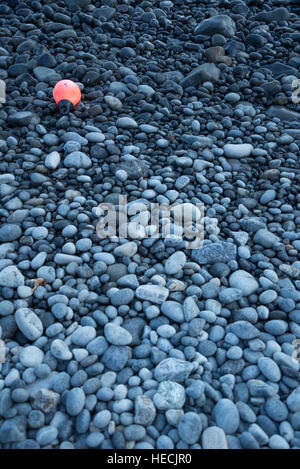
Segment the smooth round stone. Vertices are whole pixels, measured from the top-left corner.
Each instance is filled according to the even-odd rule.
[[[50,296],[48,299],[48,304],[51,308],[52,307],[56,304],[61,303],[65,305],[67,305],[69,301],[67,296],[60,294],[55,294],[57,295]]]
[[[117,179],[123,182],[125,182],[127,180],[128,176],[126,172],[126,171],[119,169],[121,170],[117,170],[115,176],[116,174]]]
[[[273,245],[279,241],[279,238],[273,233],[264,228],[258,230],[255,234],[253,238],[253,241],[257,244],[259,244],[267,248],[271,248]]]
[[[57,393],[61,394],[62,393],[70,388],[70,376],[65,372],[61,372],[58,374],[54,375],[52,379],[51,380],[51,389]]]
[[[93,422],[96,427],[100,429],[103,429],[108,426],[109,423],[111,419],[111,412],[108,410],[104,410],[99,412],[95,415]]]
[[[274,189],[269,189],[264,192],[260,199],[260,203],[264,205],[270,202],[271,201],[276,199],[276,193]]]
[[[89,157],[84,153],[79,151],[75,151],[67,155],[65,159],[64,160],[64,166],[67,168],[74,168],[78,169],[82,168],[86,169],[90,167],[92,163]]]
[[[298,386],[288,397],[286,402],[287,402],[288,407],[292,412],[296,412],[300,411],[300,386]]]
[[[266,290],[259,295],[259,299],[260,303],[264,305],[269,304],[275,301],[276,300],[278,295],[276,291],[272,290]]]
[[[17,293],[19,297],[24,299],[25,298],[29,298],[33,293],[32,288],[25,286],[19,286],[17,289]]]
[[[67,142],[66,142],[63,147],[66,152],[67,153],[71,153],[76,151],[80,151],[82,145],[78,142],[76,142],[71,140]]]
[[[68,345],[60,339],[55,339],[51,344],[50,348],[52,355],[56,358],[60,360],[71,360],[73,355],[72,356],[72,352],[69,349]]]
[[[227,352],[227,356],[229,359],[236,360],[240,359],[243,355],[243,351],[240,347],[234,346],[232,346]]]
[[[131,257],[135,255],[137,251],[137,244],[134,242],[129,242],[119,246],[114,249],[114,253],[116,256],[123,257],[123,256],[127,257]]]
[[[120,111],[122,108],[122,103],[118,98],[111,96],[108,95],[104,97],[104,99],[105,103],[113,110]]]
[[[109,253],[103,252],[99,253],[98,253],[94,256],[95,258],[95,260],[104,262],[107,265],[112,265],[115,263],[115,259],[113,255]]]
[[[74,358],[77,362],[80,362],[86,358],[89,354],[87,350],[80,348],[73,348],[72,351]]]
[[[144,190],[141,195],[143,196],[141,197],[149,200],[155,198],[157,194],[156,193],[153,189],[146,189],[148,190]]]
[[[51,308],[51,311],[52,313],[55,317],[56,318],[60,320],[64,318],[67,314],[68,313],[68,309],[66,305],[64,303],[58,302],[54,304],[53,304]]]
[[[85,395],[82,389],[78,387],[75,387],[67,393],[66,400],[66,410],[68,414],[72,416],[76,416],[80,414],[80,413],[83,409],[85,404]]]
[[[45,252],[40,252],[32,259],[31,264],[32,269],[36,270],[43,266],[44,263],[47,257],[47,253]]]
[[[126,427],[125,427],[124,431],[124,435],[127,441],[132,441],[130,440],[138,441],[144,438],[145,434],[146,434],[146,430],[143,426],[135,424],[133,424]]]
[[[225,433],[223,429],[216,426],[212,426],[205,429],[202,434],[202,448],[205,449],[228,449],[228,446]]]
[[[79,134],[75,132],[67,132],[61,137],[64,142],[72,141],[80,143],[82,145],[86,145],[88,144],[88,140]]]
[[[292,414],[291,423],[292,427],[297,431],[300,431],[300,412],[295,412],[297,413]]]
[[[152,95],[155,94],[155,90],[153,88],[148,85],[139,85],[138,88],[138,92],[140,92],[144,94],[148,97],[151,98]]]
[[[55,269],[51,266],[43,266],[39,268],[37,272],[37,277],[39,278],[43,278],[46,282],[51,284],[55,279],[56,277]]]
[[[27,401],[29,397],[29,393],[27,389],[19,388],[17,388],[12,391],[11,396],[14,402],[19,403],[23,403]]]
[[[31,234],[35,240],[41,240],[47,238],[48,234],[48,229],[44,227],[37,227],[32,230]]]
[[[94,143],[100,143],[104,141],[105,140],[105,136],[100,132],[90,132],[86,134],[85,137],[89,142]]]
[[[68,242],[62,248],[62,252],[66,254],[73,255],[76,253],[76,245],[75,247],[74,243]]]
[[[46,134],[43,136],[43,140],[47,146],[53,146],[58,145],[59,141],[59,137],[57,135],[53,134]]]
[[[239,158],[248,157],[252,152],[254,148],[251,144],[246,143],[244,144],[225,144],[223,148],[225,156],[229,158],[235,158],[233,159]]]
[[[157,140],[157,146],[160,148],[167,148],[169,145],[169,141],[165,139],[161,138]]]
[[[223,429],[226,434],[234,434],[237,430],[239,426],[240,420],[239,413],[237,408],[234,403],[230,400],[225,398],[219,400],[214,408],[213,412],[216,422],[217,426]]]
[[[123,276],[119,279],[118,280],[118,285],[130,288],[131,289],[136,289],[139,285],[139,283],[135,274],[128,274]]]
[[[88,238],[82,238],[76,242],[76,249],[81,252],[85,252],[90,250],[92,246],[92,241]]]
[[[6,243],[9,242],[17,240],[22,235],[22,231],[19,225],[6,223],[8,224],[3,224],[0,228],[0,242]]]
[[[129,357],[128,355],[128,351],[126,346],[121,346],[111,345],[104,353],[103,357],[102,358],[102,362],[109,370],[118,371],[122,370],[125,366],[127,362]]]
[[[96,337],[96,331],[94,327],[90,326],[78,326],[78,328],[72,333],[71,338],[72,343],[78,346],[83,347],[85,346],[92,340]]]
[[[133,300],[134,296],[134,291],[129,288],[123,288],[125,289],[116,290],[112,292],[108,292],[108,294],[111,300],[111,302],[114,306],[127,305]]]
[[[61,158],[59,153],[56,151],[54,151],[52,152],[46,156],[45,161],[45,166],[49,169],[55,169],[59,166]]]
[[[254,436],[249,432],[248,431],[246,432],[242,432],[239,436],[239,440],[241,445],[243,449],[258,449],[260,448],[258,443]]]
[[[243,259],[249,259],[251,257],[251,253],[249,248],[247,247],[249,246],[239,246],[238,249],[238,255]]]
[[[109,323],[105,325],[104,330],[105,337],[108,341],[110,343],[113,345],[129,345],[132,341],[132,337],[130,333],[125,329],[118,325],[113,323]]]
[[[290,447],[288,443],[282,436],[278,435],[272,435],[269,440],[269,447],[272,449],[289,449]]]
[[[179,251],[169,257],[166,262],[165,267],[165,271],[167,275],[173,275],[177,273],[181,269],[182,269],[186,262],[186,256],[183,252]]]
[[[134,119],[129,117],[120,117],[122,118],[118,118],[116,122],[116,126],[125,129],[134,129],[138,128],[138,125]]]
[[[248,296],[255,292],[258,289],[259,285],[258,283],[253,276],[249,273],[243,270],[237,270],[231,274],[229,278],[229,282],[230,286],[236,288],[240,289],[243,293],[244,296]]]
[[[171,208],[171,212],[173,215],[175,222],[181,226],[183,226],[184,221],[185,222],[189,222],[194,221],[199,222],[201,218],[201,212],[197,206],[193,204],[189,203],[185,203],[181,204],[176,204],[176,206]]]
[[[37,315],[27,308],[21,308],[16,311],[15,315],[15,319],[18,327],[27,339],[33,341],[37,339],[42,336],[43,332],[43,325],[41,321]]]
[[[176,335],[176,330],[173,326],[165,324],[165,325],[160,326],[158,327],[156,332],[162,337],[167,339],[172,337],[175,333]]]
[[[281,377],[281,373],[280,369],[276,363],[271,358],[267,357],[262,357],[258,359],[257,365],[261,372],[269,381],[276,382],[280,381]]]
[[[266,331],[267,332],[272,335],[277,336],[284,334],[287,330],[288,329],[288,325],[286,321],[280,320],[270,320],[265,323],[264,327]]]
[[[224,98],[225,100],[226,101],[230,103],[235,103],[239,101],[240,99],[240,95],[237,93],[235,93],[231,92],[233,93],[227,93]]]
[[[62,232],[62,236],[65,237],[73,237],[77,232],[78,231],[76,226],[72,225],[67,225],[67,226],[63,228]]]
[[[58,434],[58,429],[54,426],[46,426],[40,429],[39,429],[36,435],[36,441],[42,446],[48,445],[52,443],[56,438]]]
[[[13,313],[14,309],[14,306],[12,302],[8,300],[5,300],[0,302],[0,316],[7,316]]]
[[[23,366],[28,367],[26,368],[32,367],[43,362],[44,354],[38,347],[34,346],[26,346],[28,347],[23,348],[19,356],[19,359]]]
[[[266,402],[265,405],[265,411],[268,417],[272,419],[273,421],[278,422],[282,422],[286,420],[288,416],[288,410],[286,406],[281,400],[276,397],[269,397]]]
[[[86,438],[86,443],[89,448],[97,448],[102,443],[104,439],[104,435],[100,432],[92,432],[94,433],[90,433]],[[74,448],[73,446],[72,449]],[[64,447],[63,449],[65,449]],[[60,448],[61,450],[61,447]]]
[[[183,308],[181,304],[177,302],[173,301],[166,301],[162,304],[161,311],[162,313],[169,318],[174,321],[179,323],[183,323],[184,321],[184,317]]]
[[[147,133],[156,133],[158,130],[158,128],[152,125],[146,124],[142,124],[139,126],[141,131]]]
[[[197,413],[193,412],[185,413],[178,426],[178,433],[182,441],[190,445],[198,442],[202,429],[202,423],[201,419]]]
[[[174,443],[171,438],[166,435],[162,435],[157,439],[156,444],[157,449],[165,449],[169,450],[174,448]]]

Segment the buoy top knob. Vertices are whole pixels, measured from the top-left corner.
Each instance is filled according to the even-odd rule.
[[[80,102],[81,98],[81,92],[79,87],[76,83],[71,80],[64,79],[58,82],[55,86],[53,90],[53,97],[56,103],[62,112],[63,111],[68,112]]]

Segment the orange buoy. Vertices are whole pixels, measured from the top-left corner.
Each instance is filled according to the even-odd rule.
[[[81,92],[79,86],[74,82],[70,80],[65,79],[57,82],[53,90],[53,96],[56,103],[60,111],[64,114],[66,114],[73,110],[76,105],[80,102],[81,98]]]

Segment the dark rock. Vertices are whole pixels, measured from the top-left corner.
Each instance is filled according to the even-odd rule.
[[[32,123],[37,124],[40,120],[38,116],[31,112],[25,111],[19,111],[21,112],[16,112],[8,116],[8,125],[13,126],[25,127],[26,126]]]
[[[193,34],[205,34],[207,35],[220,34],[226,37],[230,37],[234,36],[236,29],[234,21],[230,17],[226,15],[217,15],[210,18],[203,20],[195,29]]]
[[[214,64],[210,63],[205,63],[190,72],[188,76],[184,78],[181,84],[183,88],[191,87],[192,86],[196,87],[202,83],[206,82],[210,82],[214,83],[218,81],[220,76],[220,70]]]
[[[281,22],[286,21],[288,20],[290,16],[289,12],[286,8],[282,7],[265,12],[262,12],[257,14],[254,18],[254,20],[261,21],[266,23],[275,22]]]

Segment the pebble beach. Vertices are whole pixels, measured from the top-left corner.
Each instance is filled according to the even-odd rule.
[[[300,0],[65,0],[5,0],[0,7],[0,449],[101,449],[122,450],[157,449],[173,450],[214,449],[300,449],[300,33]],[[56,83],[67,78],[79,86],[82,100],[67,115],[60,112],[51,94]],[[122,211],[128,215],[118,227],[126,228],[126,235],[99,236],[100,207],[109,207],[109,217]],[[191,248],[177,222],[184,214],[191,230],[202,229],[202,243]],[[150,213],[155,204],[171,208],[158,234]]]

